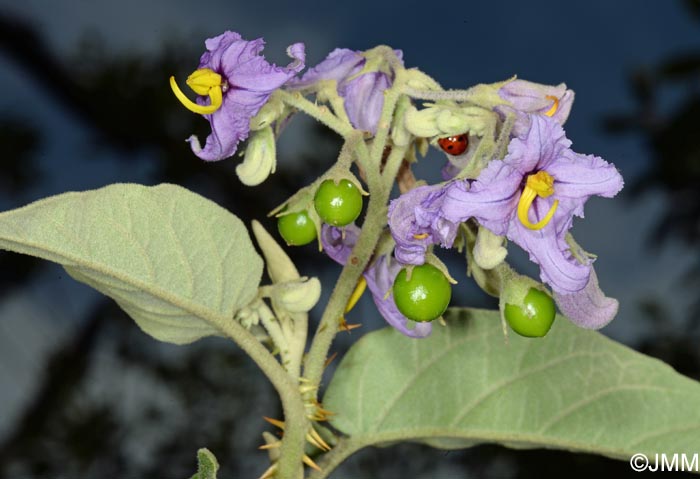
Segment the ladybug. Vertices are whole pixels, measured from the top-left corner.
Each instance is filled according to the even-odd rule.
[[[466,134],[461,134],[459,135],[451,136],[438,139],[438,144],[442,150],[446,153],[450,155],[457,156],[463,154],[467,149],[469,144],[468,135]]]

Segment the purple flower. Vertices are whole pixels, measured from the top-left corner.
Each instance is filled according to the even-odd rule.
[[[303,88],[323,80],[337,80],[337,92],[344,100],[346,112],[352,125],[357,129],[376,133],[377,126],[383,106],[384,98],[384,91],[392,85],[393,78],[383,71],[370,71],[359,75],[365,66],[367,59],[361,52],[338,48],[334,50],[319,64],[305,73],[302,78],[290,84],[295,88]],[[396,50],[396,55],[401,59],[402,51]]]
[[[492,160],[473,183],[455,182],[449,185],[442,206],[442,212],[448,221],[461,222],[473,216],[482,225],[498,235],[505,235],[530,253],[530,260],[540,265],[541,279],[552,287],[555,293],[562,295],[576,293],[588,285],[591,269],[589,259],[577,253],[579,260],[575,258],[565,237],[572,225],[573,215],[583,217],[583,204],[592,194],[612,198],[623,186],[622,178],[614,166],[595,156],[577,154],[570,149],[571,144],[558,122],[543,115],[530,115],[530,128],[524,136],[511,140],[506,157],[502,161]]]
[[[394,281],[402,267],[391,255],[382,255],[375,259],[367,268],[363,274],[375,304],[380,313],[389,324],[404,335],[415,338],[423,338],[429,336],[432,331],[432,323],[414,323],[400,313],[391,294]],[[359,228],[353,224],[342,229],[325,224],[322,226],[321,239],[323,248],[330,257],[340,264],[347,262],[359,234]],[[416,327],[409,328],[409,323]]]
[[[568,89],[564,83],[554,86],[540,84],[516,79],[505,84],[498,92],[500,97],[510,102],[517,116],[513,131],[515,136],[520,136],[529,129],[530,114],[538,114],[550,117],[563,126],[568,117],[574,100],[574,92]],[[497,110],[502,111],[508,107],[498,107]]]
[[[388,213],[388,223],[393,237],[396,243],[395,256],[400,263],[407,264],[420,265],[424,263],[427,249],[431,244],[439,244],[444,247],[451,247],[457,234],[458,224],[444,218],[441,213],[441,207],[446,191],[443,185],[419,186],[405,193],[390,203]]]
[[[204,114],[211,124],[212,132],[207,138],[203,148],[195,135],[188,139],[193,152],[202,159],[209,161],[217,161],[232,156],[236,151],[238,143],[248,137],[250,120],[268,100],[271,94],[291,79],[304,67],[305,49],[303,43],[297,43],[288,47],[287,54],[294,59],[287,67],[279,67],[269,64],[261,54],[264,47],[264,39],[249,41],[243,40],[238,33],[228,31],[218,36],[206,40],[205,44],[207,51],[201,56],[198,70],[188,79],[188,83],[199,95],[196,105],[189,105],[182,94],[175,93],[190,110]],[[206,84],[198,87],[196,76],[206,76]],[[205,107],[197,109],[197,105]],[[206,89],[208,94],[204,96]]]

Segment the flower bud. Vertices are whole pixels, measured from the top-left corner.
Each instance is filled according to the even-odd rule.
[[[474,260],[479,267],[486,270],[491,270],[503,262],[507,254],[507,250],[504,246],[504,237],[495,234],[483,227],[479,227],[473,253]]]
[[[250,128],[252,131],[256,131],[272,125],[276,121],[282,117],[285,109],[285,104],[273,94],[267,102],[262,107],[259,111],[250,121]]]
[[[277,308],[284,310],[291,313],[302,313],[307,312],[314,307],[320,298],[321,288],[320,282],[316,277],[310,278],[301,278],[296,281],[292,281],[284,283],[278,283],[273,290],[272,297],[276,304]]]
[[[274,173],[276,166],[276,150],[274,134],[271,127],[268,126],[257,131],[253,132],[248,142],[243,163],[239,164],[236,168],[236,172],[242,183],[248,186],[255,186],[260,184],[272,173]]]
[[[296,280],[300,278],[298,271],[292,261],[282,248],[257,220],[253,220],[252,225],[252,230],[265,259],[268,274],[273,283],[278,283]]]
[[[494,113],[479,107],[471,106],[462,107],[443,105],[435,105],[418,111],[415,107],[409,107],[406,112],[405,119],[405,128],[414,135],[420,137],[441,137],[460,134],[467,132],[479,136],[483,136],[487,129],[494,121]]]
[[[244,307],[235,313],[235,318],[244,328],[249,329],[254,325],[258,325],[260,318],[258,311],[259,300],[257,297],[252,303]]]

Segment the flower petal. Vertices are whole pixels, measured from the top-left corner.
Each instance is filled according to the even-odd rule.
[[[581,327],[589,329],[600,329],[609,323],[616,315],[619,307],[619,303],[615,298],[606,297],[599,287],[597,276],[594,269],[592,267],[589,279],[584,289],[578,292],[570,294],[566,294],[554,293],[555,300],[561,312],[569,318],[574,323]]]
[[[351,80],[339,87],[338,92],[345,100],[345,108],[351,123],[357,129],[376,133],[377,127],[382,111],[384,100],[384,91],[391,86],[391,82],[386,74],[379,72],[369,72]]]
[[[355,245],[360,232],[360,228],[353,224],[348,225],[342,228],[335,227],[324,223],[321,230],[321,241],[323,249],[329,257],[338,263],[343,265],[347,262],[352,251]]]
[[[292,79],[304,67],[305,55],[305,46],[301,43],[290,45],[287,49],[287,53],[294,60],[285,67],[281,67],[268,63],[260,53],[264,44],[263,39],[248,42],[250,45],[245,48],[235,62],[232,55],[227,54],[223,61],[231,57],[230,67],[226,69],[225,73],[231,88],[239,88],[268,95],[273,91]],[[259,42],[258,46],[253,44]]]
[[[504,235],[507,230],[507,225],[513,215],[520,197],[520,184],[522,180],[522,174],[504,161],[494,160],[481,172],[478,179],[470,184],[466,181],[458,181],[448,184],[445,197],[441,207],[443,217],[454,223],[461,223],[472,217],[476,218],[480,223],[498,235]]]
[[[499,91],[499,95],[504,99],[510,102],[513,108],[525,113],[547,114],[555,104],[553,98],[557,98],[556,111],[550,116],[562,125],[568,117],[574,98],[574,92],[568,89],[564,83],[554,86],[540,84],[523,80],[516,79],[505,84]]]
[[[528,252],[531,260],[540,266],[540,276],[542,281],[550,285],[556,293],[568,294],[579,291],[585,287],[588,281],[591,268],[588,264],[584,265],[579,263],[570,253],[568,244],[564,240],[564,236],[570,224],[570,218],[567,214],[557,219],[556,213],[550,224],[539,230],[531,230],[525,227],[519,220],[515,220],[510,223],[507,237]],[[532,212],[535,217],[535,221],[539,221],[547,212],[549,208],[537,207],[533,204]],[[546,204],[543,200],[542,205]]]
[[[575,200],[579,204],[576,210],[582,209],[583,204],[590,196],[597,195],[609,198],[615,196],[622,188],[624,184],[623,178],[613,165],[596,156],[578,154],[570,150],[564,152],[557,161],[549,165],[547,171],[555,178],[554,189],[555,198]]]
[[[431,185],[418,187],[405,193],[398,198],[391,201],[388,213],[388,223],[393,237],[396,243],[395,254],[397,260],[403,264],[419,265],[424,263],[426,250],[431,244],[440,244],[444,247],[450,247],[454,241],[457,233],[458,225],[442,217],[441,207],[446,191],[444,185]]]
[[[335,80],[339,82],[358,71],[365,62],[365,58],[357,52],[347,49],[338,48],[334,50],[320,63],[306,72],[301,78],[290,82],[290,87],[295,88],[303,88],[321,80]]]

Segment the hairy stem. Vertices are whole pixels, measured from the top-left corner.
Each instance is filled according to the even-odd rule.
[[[370,198],[366,217],[359,237],[350,258],[344,267],[329,300],[310,348],[305,365],[304,376],[309,380],[311,385],[318,386],[320,383],[326,357],[331,344],[338,330],[338,322],[344,312],[345,307],[350,296],[362,273],[367,266],[382,232],[386,216],[386,202],[389,194],[382,191],[376,192],[370,187]]]
[[[252,359],[256,363],[271,382],[280,397],[284,414],[285,426],[285,432],[280,451],[280,458],[278,464],[279,478],[297,479],[303,477],[303,471],[302,458],[304,453],[305,437],[309,424],[305,414],[304,403],[297,384],[263,345],[248,331],[236,321],[216,318],[213,322],[231,339],[239,345]]]
[[[299,93],[292,93],[282,90],[277,90],[277,94],[286,104],[303,112],[322,123],[340,135],[346,137],[355,131],[350,124],[341,120],[337,117],[325,106],[319,106],[305,98]]]
[[[331,451],[323,455],[318,462],[321,471],[313,471],[308,475],[308,479],[326,479],[343,461],[363,447],[363,445],[352,441],[352,438],[341,438]]]

